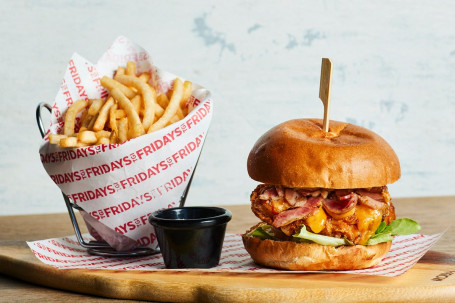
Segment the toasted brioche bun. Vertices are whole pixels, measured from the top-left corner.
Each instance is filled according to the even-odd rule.
[[[266,239],[264,240],[256,237],[248,236],[249,231],[242,235],[242,237],[245,248],[255,262],[260,265],[272,268],[291,270],[296,271],[345,270],[362,269],[371,267],[376,265],[385,257],[391,246],[392,242],[384,242],[379,244],[366,246],[362,245],[344,246],[335,247],[322,245],[314,243],[299,243],[291,241],[278,241]],[[255,225],[250,231],[256,227]]]
[[[324,188],[338,189],[375,187],[393,183],[400,178],[401,174],[399,160],[390,145],[380,136],[368,129],[351,124],[335,121],[329,121],[329,132],[322,131],[322,119],[297,119],[285,122],[274,127],[259,138],[250,152],[247,163],[248,172],[251,178],[262,183],[277,184],[289,187]]]

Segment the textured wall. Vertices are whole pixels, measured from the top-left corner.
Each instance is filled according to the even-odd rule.
[[[157,66],[198,83],[212,90],[215,102],[214,118],[187,203],[191,205],[202,204],[233,204],[246,203],[256,183],[249,179],[246,170],[246,157],[255,140],[270,127],[285,120],[302,117],[322,117],[322,104],[318,98],[321,57],[330,57],[334,63],[331,118],[365,126],[380,134],[394,147],[402,163],[402,179],[389,187],[394,197],[415,196],[454,195],[455,149],[454,115],[455,107],[455,1],[344,1],[238,1],[63,1],[40,0],[36,1],[0,1],[0,8],[0,63],[1,140],[0,147],[0,215],[65,211],[59,191],[45,173],[39,160],[38,150],[40,138],[35,121],[35,107],[39,101],[53,102],[68,60],[74,51],[95,62],[117,36],[124,35],[149,50]]]

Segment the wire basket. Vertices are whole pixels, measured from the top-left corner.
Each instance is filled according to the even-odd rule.
[[[83,239],[74,210],[83,211],[83,209],[76,204],[72,202],[70,198],[62,192],[63,198],[67,208],[75,233],[77,240],[82,247],[87,249],[88,252],[93,255],[116,257],[129,257],[149,255],[159,253],[160,249],[154,249],[143,246],[139,246],[132,250],[128,251],[117,251],[104,241],[92,241],[87,242]],[[36,117],[38,128],[43,139],[45,137],[46,131],[43,125],[41,114],[42,109],[45,108],[51,113],[53,108],[48,104],[43,102],[38,104],[36,111]],[[189,182],[182,195],[179,202],[179,207],[184,207],[189,189],[191,185],[196,167],[199,160],[199,157],[189,181]]]

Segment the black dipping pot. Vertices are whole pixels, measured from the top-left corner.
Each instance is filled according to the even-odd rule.
[[[227,223],[231,220],[232,215],[230,211],[224,208],[212,207],[178,207],[155,211],[149,218],[149,222],[154,226],[158,241],[166,268],[209,268],[217,266],[219,263]]]

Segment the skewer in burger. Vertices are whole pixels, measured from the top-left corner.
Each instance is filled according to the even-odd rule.
[[[399,160],[390,145],[381,137],[368,129],[351,124],[331,120],[329,132],[322,130],[322,119],[298,119],[285,122],[271,129],[258,139],[250,152],[247,163],[248,172],[251,178],[262,183],[252,193],[250,198],[252,212],[262,221],[241,236],[246,249],[256,263],[268,267],[292,270],[343,270],[367,268],[378,264],[389,251],[394,234],[412,234],[421,228],[415,221],[408,219],[396,219],[395,211],[387,186],[399,179],[401,174]]]

